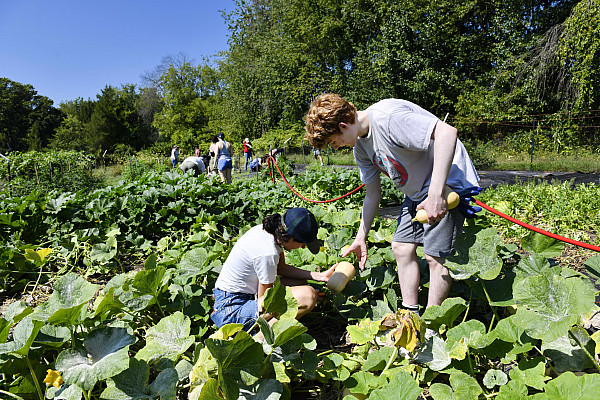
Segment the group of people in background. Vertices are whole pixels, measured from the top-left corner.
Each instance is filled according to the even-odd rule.
[[[232,183],[233,157],[234,151],[231,143],[225,140],[225,134],[221,132],[216,135],[212,135],[209,150],[209,154],[202,155],[199,147],[195,145],[194,155],[185,158],[179,167],[184,173],[192,170],[195,176],[205,173],[210,174],[218,174],[222,182],[228,183]],[[255,157],[254,149],[249,138],[245,138],[242,143],[244,158],[244,171],[258,172],[269,157],[274,157],[283,152],[283,148],[275,148],[271,150],[262,157]],[[180,150],[176,144],[172,149],[170,158],[173,170],[178,166]],[[313,153],[315,160],[323,166],[323,159],[321,155],[320,149],[313,147]]]

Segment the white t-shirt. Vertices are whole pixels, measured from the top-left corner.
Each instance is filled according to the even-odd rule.
[[[244,234],[235,244],[223,266],[215,285],[216,288],[227,292],[256,294],[258,291],[258,286],[259,282],[263,284],[270,284],[274,282],[277,274],[277,267],[282,249],[275,241],[274,236],[263,230],[262,225],[257,225]]]
[[[201,157],[191,156],[185,159],[182,164],[189,162],[190,163],[194,163],[199,167],[201,172],[204,172],[205,170],[205,165],[203,160]]]
[[[360,169],[361,179],[366,184],[373,182],[381,172],[390,177],[400,191],[413,200],[420,201],[427,197],[433,166],[435,141],[431,140],[432,133],[439,119],[429,112],[411,102],[397,99],[385,99],[366,109],[369,117],[369,132],[366,137],[359,137],[354,148],[355,160]],[[473,186],[478,186],[478,175],[463,144],[457,140],[453,161],[448,177],[447,184],[456,191]]]

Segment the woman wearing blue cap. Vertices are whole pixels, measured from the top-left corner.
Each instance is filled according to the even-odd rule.
[[[242,323],[245,330],[249,330],[255,323],[262,309],[261,304],[266,290],[273,285],[277,274],[283,284],[290,287],[294,296],[298,303],[297,319],[311,311],[317,303],[317,292],[313,287],[307,284],[307,280],[327,281],[334,271],[334,267],[324,272],[310,272],[286,264],[283,249],[290,250],[306,247],[315,255],[320,251],[320,244],[317,238],[318,225],[313,214],[305,208],[292,208],[283,215],[277,214],[266,216],[260,225],[254,226],[237,241],[223,266],[213,290],[215,298],[214,311],[210,317],[219,328],[228,323]]]

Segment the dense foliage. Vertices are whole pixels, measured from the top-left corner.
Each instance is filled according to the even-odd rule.
[[[261,344],[233,324],[216,331],[209,318],[212,289],[220,267],[238,237],[268,214],[299,205],[311,207],[320,224],[319,236],[325,245],[317,256],[302,248],[288,253],[286,261],[308,269],[324,268],[340,260],[339,250],[352,239],[358,229],[363,192],[330,204],[307,205],[281,183],[250,179],[225,186],[210,178],[171,173],[149,174],[96,191],[50,192],[33,191],[28,197],[0,197],[0,287],[4,299],[14,297],[0,321],[0,394],[13,398],[98,399],[226,399],[287,398],[307,389],[335,396],[345,387],[357,397],[413,399],[423,393],[436,400],[494,398],[577,399],[580,393],[594,393],[600,384],[597,360],[600,338],[584,328],[586,320],[597,308],[593,301],[596,290],[588,277],[555,261],[562,251],[561,244],[536,235],[527,235],[518,245],[505,243],[486,215],[469,224],[449,265],[455,280],[450,298],[441,306],[428,308],[422,318],[396,310],[401,297],[389,242],[396,224],[379,217],[369,236],[370,250],[366,269],[340,293],[334,294],[321,287],[325,301],[299,322],[292,318],[297,306],[285,289],[277,284],[266,296],[265,307],[281,316],[273,327],[258,319],[267,342]],[[291,184],[310,199],[324,200],[346,193],[360,182],[356,171],[310,172],[290,179]],[[584,193],[598,193],[597,184],[579,188],[571,195],[566,188],[550,186],[541,192],[573,199],[570,208],[594,215],[600,210]],[[542,202],[551,200],[541,195],[527,198],[538,217],[549,210]],[[509,198],[509,187],[484,192],[491,200],[498,192],[514,209],[523,203]],[[586,262],[590,272],[600,276],[600,260],[597,255]],[[385,180],[384,199],[397,202],[389,180]],[[322,339],[323,332],[340,335],[334,344]],[[439,333],[423,341],[425,326]],[[581,229],[598,231],[597,218]],[[427,296],[427,275],[424,271],[422,296]],[[571,371],[586,371],[577,377]]]
[[[140,87],[125,83],[119,88],[108,86],[94,99],[77,99],[60,104],[60,111],[30,86],[2,78],[0,97],[0,147],[1,151],[53,148],[83,150],[95,155],[125,147],[133,151],[158,143],[167,156],[169,145],[179,144],[190,154],[196,144],[208,146],[210,135],[223,130],[236,146],[247,136],[281,148],[284,141],[293,138],[289,145],[297,148],[301,142],[302,118],[312,98],[323,92],[339,92],[362,109],[387,96],[407,99],[424,107],[459,128],[461,138],[482,142],[505,141],[518,150],[525,150],[534,131],[539,147],[556,152],[598,144],[600,120],[600,97],[598,89],[600,42],[597,0],[523,1],[440,1],[328,0],[241,0],[223,17],[229,29],[229,48],[214,58],[198,55],[200,63],[183,54],[166,56],[153,72],[145,73]]]

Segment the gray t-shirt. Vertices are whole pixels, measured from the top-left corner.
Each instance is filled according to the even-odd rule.
[[[258,283],[269,284],[274,282],[277,274],[277,267],[282,249],[275,241],[274,236],[263,230],[262,225],[257,225],[244,234],[235,244],[223,266],[215,285],[216,288],[227,292],[256,294],[258,291]]]
[[[366,137],[359,137],[354,148],[355,160],[360,169],[361,179],[366,184],[373,182],[381,172],[390,177],[400,191],[413,200],[420,201],[426,199],[433,169],[434,151],[434,141],[430,138],[439,119],[429,112],[411,102],[397,99],[385,99],[366,109],[369,117],[369,132]],[[455,190],[478,185],[479,178],[466,150],[461,142],[457,140],[452,166],[446,183]]]

